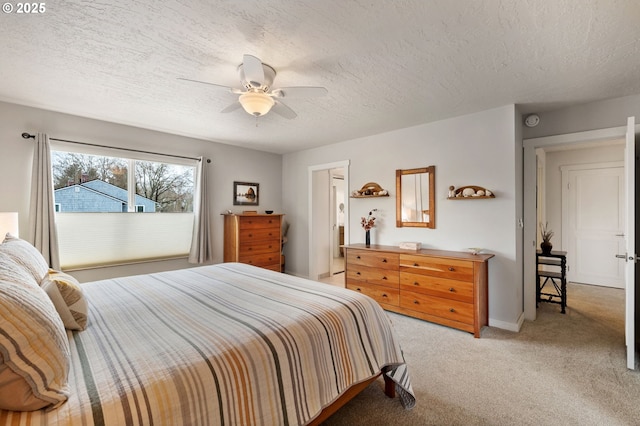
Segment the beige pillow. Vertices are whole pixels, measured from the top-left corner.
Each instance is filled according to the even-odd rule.
[[[73,330],[85,330],[87,323],[88,306],[79,283],[74,277],[63,272],[51,269],[40,285],[50,298],[62,320],[65,328]]]
[[[17,263],[23,267],[31,273],[39,284],[48,271],[49,267],[47,262],[39,251],[32,245],[28,242],[19,238],[15,237],[8,233],[2,244],[0,244],[0,253],[5,253]]]
[[[28,270],[18,263],[9,255],[0,251],[0,280],[16,283],[16,285],[28,285],[31,283],[39,284]],[[4,244],[0,244],[1,247]]]
[[[24,270],[4,253],[0,253],[0,409],[19,411],[28,411],[46,408],[54,408],[67,400],[69,393],[67,384],[70,358],[69,342],[61,319],[48,296],[31,275]]]

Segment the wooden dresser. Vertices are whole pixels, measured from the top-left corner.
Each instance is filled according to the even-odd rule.
[[[384,309],[470,332],[479,338],[482,327],[488,324],[488,261],[494,254],[480,254],[474,255],[470,253],[427,249],[417,250],[405,250],[392,246],[372,245],[368,248],[363,244],[346,245],[346,287],[368,295],[378,301]]]
[[[224,214],[224,262],[239,262],[253,265],[281,272],[281,238],[282,214]]]

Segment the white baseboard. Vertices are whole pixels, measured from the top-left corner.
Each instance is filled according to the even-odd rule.
[[[521,313],[516,323],[509,322],[497,320],[489,318],[489,326],[515,332],[519,332],[523,324],[524,320],[524,313]]]

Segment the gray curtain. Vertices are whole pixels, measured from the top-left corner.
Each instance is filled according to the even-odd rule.
[[[191,247],[188,262],[194,264],[211,263],[213,259],[209,207],[209,200],[207,182],[207,161],[201,156],[197,168],[196,189],[194,195],[194,223]]]
[[[51,268],[60,269],[57,232],[55,224],[54,201],[53,183],[49,137],[43,133],[37,133],[35,142],[32,173],[30,211],[29,221],[32,238],[32,244],[40,251]]]

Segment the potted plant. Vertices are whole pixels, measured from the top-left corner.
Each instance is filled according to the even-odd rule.
[[[544,226],[542,223],[540,225],[542,241],[540,247],[543,254],[549,254],[553,247],[550,241],[553,235],[554,235],[554,231],[550,230],[548,227],[548,223],[545,222]]]

